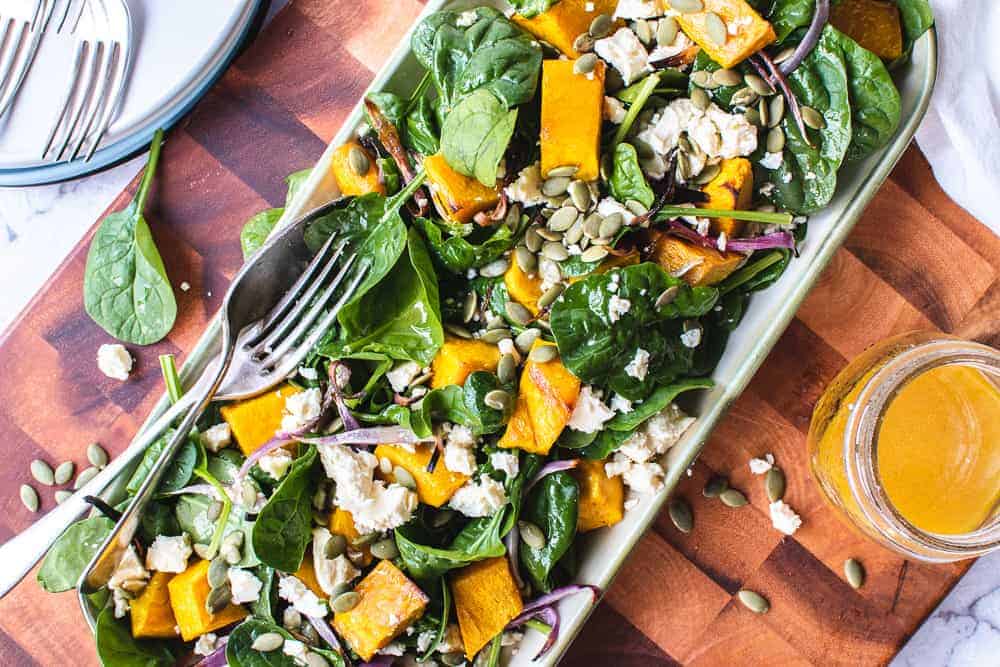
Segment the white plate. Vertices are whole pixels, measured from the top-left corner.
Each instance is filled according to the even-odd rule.
[[[144,146],[157,128],[170,126],[183,115],[220,75],[242,42],[263,0],[127,0],[134,24],[134,62],[123,107],[91,162],[53,163],[40,161],[40,151],[51,128],[68,82],[75,41],[67,32],[58,35],[53,28],[45,35],[37,57],[12,109],[0,123],[0,185],[30,185],[67,179],[97,170],[130,155]]]

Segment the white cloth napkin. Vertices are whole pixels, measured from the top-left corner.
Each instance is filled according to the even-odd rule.
[[[939,67],[935,90],[928,112],[917,133],[917,142],[929,161],[937,179],[948,195],[1000,236],[1000,31],[1000,0],[932,0],[939,42]]]

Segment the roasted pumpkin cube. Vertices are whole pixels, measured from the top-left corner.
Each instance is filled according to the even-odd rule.
[[[572,473],[578,482],[580,490],[578,509],[577,531],[584,532],[613,525],[621,521],[624,515],[624,489],[621,476],[607,477],[604,460],[581,459]]]
[[[594,273],[602,274],[615,268],[635,265],[640,263],[640,253],[634,250],[622,255],[613,255],[609,256],[595,269]]]
[[[719,174],[703,187],[702,191],[708,196],[708,200],[701,205],[704,208],[730,210],[746,210],[751,206],[753,198],[753,169],[750,161],[744,158],[732,158],[721,161]],[[724,233],[731,238],[737,236],[742,230],[744,223],[741,221],[726,217],[710,219],[712,234]]]
[[[519,392],[516,400],[515,407],[509,419],[504,432],[497,444],[499,448],[514,449],[519,449],[529,452],[533,452],[537,450],[527,399],[523,392]]]
[[[750,56],[776,40],[776,35],[770,23],[762,18],[750,5],[746,0],[703,0],[703,11],[679,14],[675,17],[683,31],[707,53],[712,59],[723,67],[728,68],[735,66]],[[727,28],[726,41],[719,45],[712,37],[707,25],[711,12],[721,18]],[[728,34],[728,29],[734,29],[736,34]]]
[[[542,293],[541,287],[542,279],[537,274],[531,275],[523,271],[517,262],[516,255],[512,253],[509,266],[504,275],[504,282],[511,299],[526,307],[534,316],[539,310],[537,302]]]
[[[384,458],[408,471],[415,481],[417,494],[420,502],[436,507],[441,507],[451,498],[453,494],[470,479],[467,475],[450,471],[439,461],[432,472],[428,472],[427,467],[434,451],[434,446],[429,444],[415,446],[413,453],[398,445],[379,445],[373,454],[380,460]],[[396,481],[391,473],[385,477],[389,481]]]
[[[281,424],[286,398],[302,390],[287,384],[274,391],[268,391],[258,396],[223,406],[220,410],[222,417],[230,426],[237,443],[244,454],[249,455],[273,438]]]
[[[200,560],[188,566],[185,571],[174,576],[167,584],[169,592],[170,604],[183,640],[191,641],[204,634],[232,624],[246,617],[249,613],[242,607],[232,603],[216,614],[210,614],[206,609],[205,605],[210,589],[207,577],[209,565],[209,560]]]
[[[714,248],[703,247],[664,233],[658,233],[653,244],[651,258],[669,273],[680,273],[680,278],[693,286],[702,286],[713,285],[722,281],[737,269],[743,262],[745,258],[742,254],[733,252],[721,252]]]
[[[600,14],[614,15],[618,0],[561,0],[545,11],[528,19],[516,13],[512,17],[513,22],[539,39],[550,44],[569,57],[576,58],[583,54],[574,49],[574,42],[579,35],[587,32],[592,21]],[[612,29],[622,26],[623,21],[616,21]]]
[[[459,223],[469,223],[477,213],[494,207],[500,198],[498,188],[489,188],[474,178],[463,175],[452,169],[441,153],[425,158],[423,165],[427,175],[427,181],[438,212],[446,219]]]
[[[502,556],[479,561],[454,572],[450,578],[451,591],[455,602],[456,613],[466,654],[470,660],[489,642],[506,627],[508,623],[520,614],[523,608],[521,595],[510,571],[507,558]]]
[[[524,366],[519,385],[519,394],[514,413],[509,421],[504,435],[498,442],[498,446],[506,448],[517,448],[533,453],[546,455],[556,441],[569,420],[579,394],[580,380],[566,369],[560,360],[557,358],[547,362],[527,361]],[[532,348],[555,344],[536,339]],[[527,436],[529,422],[531,437]],[[525,411],[528,417],[528,423],[524,418]]]
[[[499,350],[496,346],[477,340],[469,340],[446,336],[445,340],[432,362],[433,375],[431,381],[432,388],[438,388],[450,385],[462,385],[470,373],[478,370],[495,372],[500,356]]]
[[[381,560],[375,567],[353,590],[361,596],[358,603],[351,611],[335,613],[332,625],[354,651],[365,660],[369,660],[423,614],[429,599],[418,586],[411,581],[390,560]]]
[[[130,611],[132,635],[137,638],[173,638],[179,635],[177,623],[170,601],[168,584],[175,574],[157,571],[153,573],[148,583],[140,595],[130,602]]]
[[[830,23],[839,30],[849,36],[862,46],[883,59],[892,60],[899,58],[903,50],[903,40],[900,13],[897,3],[887,0],[842,0],[830,7]]]
[[[375,158],[356,141],[350,141],[334,149],[332,157],[331,168],[342,196],[357,196],[373,192],[385,195],[385,185],[381,182],[379,172]],[[357,173],[351,166],[350,154],[352,150],[361,151],[368,160],[368,171],[363,174]]]
[[[541,174],[545,178],[552,169],[565,166],[578,166],[575,178],[585,181],[597,180],[599,174],[600,136],[603,117],[605,65],[600,60],[590,74],[577,74],[574,70],[574,60],[544,60],[542,70],[541,113],[540,143],[541,147]]]
[[[361,535],[356,527],[350,512],[338,507],[330,514],[328,527],[331,533],[341,535],[347,540],[349,544],[357,540]],[[363,565],[367,565],[371,562],[372,558],[369,545],[365,545],[359,549],[364,556],[362,561]]]

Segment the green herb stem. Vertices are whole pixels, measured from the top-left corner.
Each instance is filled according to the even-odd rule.
[[[422,167],[414,176],[412,180],[403,187],[399,192],[388,199],[384,210],[386,214],[390,214],[395,211],[405,203],[424,183],[427,177],[425,170]]]
[[[444,576],[440,577],[440,583],[442,591],[442,604],[443,610],[441,620],[438,627],[434,641],[428,647],[424,654],[418,660],[421,664],[429,661],[431,656],[443,640],[446,633],[449,619],[450,607],[450,591]]]
[[[525,621],[524,625],[541,633],[547,636],[552,631],[552,627],[546,623],[540,620],[532,618]]]
[[[163,136],[163,129],[158,129],[155,133],[152,139],[148,161],[134,202],[136,206],[136,210],[141,212],[144,208],[149,189],[150,189],[160,155]]]
[[[717,286],[721,295],[727,294],[738,287],[751,279],[762,271],[783,259],[784,253],[778,250],[773,250],[757,260],[743,267],[735,272],[724,281]]]
[[[165,354],[159,356],[161,370],[171,402],[175,404],[179,401],[183,394],[181,383],[178,371],[176,367],[175,358],[173,354]]]
[[[503,633],[501,632],[494,637],[491,643],[487,661],[485,663],[486,667],[498,667],[499,665],[502,649],[502,637]]]
[[[640,113],[659,83],[660,79],[660,75],[654,72],[645,78],[636,93],[635,98],[628,111],[624,120],[615,133],[611,147],[612,149],[623,141]]]
[[[216,525],[212,540],[209,546],[209,552],[214,555],[218,553],[232,507],[232,503],[226,490],[222,483],[201,464],[193,470],[194,474],[212,486],[219,493],[223,508]]]
[[[789,213],[774,213],[758,211],[716,209],[686,207],[682,206],[664,206],[657,215],[657,219],[665,219],[684,216],[694,216],[710,218],[721,218],[725,217],[739,220],[786,226],[792,225],[793,215]]]
[[[405,113],[409,113],[423,95],[431,80],[431,73],[428,69],[424,74],[418,85],[411,94],[407,102],[405,109]]]

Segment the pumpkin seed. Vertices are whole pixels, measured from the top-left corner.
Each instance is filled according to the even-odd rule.
[[[679,292],[679,286],[675,285],[672,285],[661,292],[656,301],[654,306],[658,309],[665,307],[674,301]]]
[[[596,39],[602,38],[608,35],[612,27],[612,18],[606,14],[601,14],[596,17],[593,20],[590,24],[588,31],[589,34]]]
[[[531,548],[537,550],[543,548],[546,543],[546,539],[542,530],[535,524],[525,521],[518,521],[518,525],[520,532],[521,539]]]
[[[770,607],[769,602],[760,594],[752,590],[742,589],[737,594],[739,601],[747,608],[753,612],[759,614],[766,613]]]
[[[711,103],[709,96],[703,88],[694,88],[691,92],[690,97],[692,104],[697,108],[703,111],[709,107]]]
[[[370,168],[370,160],[363,150],[355,146],[350,148],[348,155],[348,162],[351,169],[357,176],[363,176],[367,174]]]
[[[766,140],[766,148],[769,153],[778,153],[783,150],[785,143],[785,135],[780,127],[774,127],[768,132]]]
[[[330,663],[321,654],[310,652],[304,656],[305,667],[328,667]],[[315,633],[315,638],[312,638],[312,643],[318,642],[319,638],[318,633],[312,625],[308,625],[308,629]]]
[[[586,249],[580,256],[581,261],[589,263],[601,261],[608,256],[609,252],[605,246],[601,245],[595,245]]]
[[[566,260],[569,256],[568,250],[566,248],[563,244],[556,241],[551,241],[544,244],[542,248],[542,255],[554,261],[559,262]]]
[[[769,96],[774,94],[775,92],[774,88],[761,77],[759,75],[748,73],[742,78],[746,85],[759,95],[764,96]]]
[[[212,549],[210,545],[205,545],[196,543],[192,547],[195,554],[200,558],[204,560],[211,560],[215,557],[216,553],[214,549]]]
[[[472,334],[465,327],[455,324],[446,322],[442,325],[444,329],[455,336],[465,339],[472,339]]]
[[[393,473],[396,483],[411,490],[416,490],[416,483],[414,478],[410,472],[401,466],[396,466],[393,471]]]
[[[661,20],[657,27],[656,36],[657,44],[662,47],[666,47],[671,45],[675,42],[679,29],[676,19],[670,17]]]
[[[670,7],[681,14],[693,13],[702,11],[704,7],[702,0],[671,0]]]
[[[760,121],[759,125],[762,127],[768,126],[770,118],[768,101],[765,99],[761,99],[758,104],[757,110]]]
[[[707,498],[716,498],[718,497],[729,488],[728,479],[722,476],[714,475],[707,482],[702,492],[702,495]]]
[[[693,516],[691,508],[687,502],[680,498],[675,498],[670,503],[668,507],[668,512],[671,519],[676,528],[683,533],[690,533],[693,527]]]
[[[582,220],[578,219],[566,232],[564,236],[564,242],[569,245],[577,244],[581,239],[583,235],[583,229]]]
[[[758,109],[750,108],[744,111],[744,115],[748,123],[755,126],[759,127],[763,124],[761,120],[761,116]]]
[[[314,509],[321,510],[326,507],[327,499],[327,490],[323,486],[319,486],[313,496],[312,501],[312,505]]]
[[[360,601],[360,594],[354,591],[350,591],[343,593],[332,600],[331,607],[335,613],[345,613],[355,608]]]
[[[585,219],[582,226],[583,228],[583,234],[588,238],[595,238],[600,236],[600,227],[605,219],[599,213],[593,213]],[[622,218],[621,214],[616,213],[617,217]]]
[[[232,599],[232,593],[231,588],[227,581],[224,585],[211,589],[206,598],[205,603],[205,608],[208,613],[213,615],[220,612],[228,606]]]
[[[531,321],[533,316],[527,308],[516,302],[508,301],[505,306],[506,314],[513,322],[522,326],[526,325]]]
[[[374,557],[384,560],[391,560],[399,556],[399,551],[393,538],[391,537],[378,541],[372,544],[371,548],[371,552]]]
[[[207,573],[207,578],[210,588],[218,588],[226,584],[228,580],[229,565],[222,557],[216,557],[210,563]]]
[[[496,345],[502,340],[512,337],[510,330],[506,328],[501,329],[491,329],[484,333],[480,338],[484,342]]]
[[[508,328],[507,322],[503,317],[498,315],[495,315],[487,320],[487,330],[498,329],[504,329]]]
[[[826,124],[825,119],[821,113],[811,107],[803,106],[801,108],[802,121],[810,128],[819,130],[825,128]]]
[[[518,266],[526,273],[533,273],[537,265],[537,258],[526,246],[522,245],[515,248],[515,258]]]
[[[109,458],[107,452],[96,442],[89,445],[87,449],[87,457],[89,462],[94,466],[100,469],[107,465]]]
[[[542,345],[532,349],[529,354],[529,360],[538,363],[544,363],[552,361],[558,357],[558,348],[554,345]]]
[[[537,303],[540,308],[545,308],[552,304],[562,293],[564,289],[563,285],[557,283],[548,289],[538,298]]]
[[[743,78],[738,71],[730,69],[720,69],[712,72],[712,80],[721,86],[729,87],[739,85],[743,80]]]
[[[600,237],[592,240],[592,244],[595,246],[607,246],[612,244],[613,239],[606,237]]]
[[[623,217],[619,214],[614,216],[610,216],[602,222],[599,228],[599,237],[612,237],[619,232],[623,224]]]
[[[221,556],[225,562],[232,566],[237,565],[242,559],[242,555],[239,549],[231,545],[224,545],[220,548]]]
[[[504,274],[509,267],[509,261],[505,258],[500,258],[481,267],[479,271],[480,275],[487,278],[498,277]]]
[[[483,401],[487,406],[500,411],[505,411],[510,407],[512,400],[510,393],[502,389],[496,389],[489,392],[484,396]]]
[[[631,212],[636,215],[643,215],[648,212],[647,206],[636,200],[630,199],[625,202],[625,207]]]
[[[536,226],[532,226],[526,231],[524,241],[525,245],[531,252],[536,253],[540,250],[542,243],[542,239],[537,233],[539,228]]]
[[[556,177],[572,177],[579,171],[579,166],[575,165],[565,165],[551,169],[550,169],[547,175],[549,178]]]
[[[497,376],[502,384],[509,384],[515,381],[516,377],[517,361],[513,354],[508,353],[502,355],[497,367]]]
[[[707,165],[702,171],[694,180],[696,184],[704,185],[712,181],[721,171],[721,165],[717,164],[710,165]]]
[[[748,87],[744,87],[734,93],[731,99],[731,105],[735,107],[748,107],[754,104],[758,99],[758,95],[755,91]]]
[[[573,49],[579,53],[586,53],[593,50],[595,39],[588,33],[582,33],[573,41]]]
[[[541,192],[548,197],[557,197],[565,194],[571,179],[568,177],[550,177],[544,181],[541,187]]]
[[[54,495],[56,503],[60,504],[64,502],[70,498],[73,494],[70,490],[57,490]]]
[[[206,510],[206,518],[210,521],[216,521],[220,517],[224,507],[221,501],[216,500],[209,504]]]
[[[75,464],[71,461],[67,461],[60,464],[54,471],[54,480],[55,484],[60,485],[65,484],[72,478],[75,471]]]
[[[285,640],[283,636],[276,632],[266,632],[256,637],[251,644],[252,649],[259,652],[270,652],[281,648]]]
[[[579,211],[585,211],[590,207],[591,201],[591,194],[589,188],[585,182],[577,180],[571,182],[568,191],[573,204]]]
[[[786,479],[785,475],[781,469],[777,467],[773,467],[767,471],[765,478],[765,487],[768,498],[772,503],[782,499],[785,493],[786,485]]]
[[[850,586],[855,589],[859,589],[864,585],[866,577],[865,571],[861,563],[853,558],[845,560],[844,567],[845,576]]]
[[[468,323],[473,319],[478,305],[478,295],[475,291],[471,291],[464,297],[463,308],[463,314],[462,316],[463,322]]]
[[[523,331],[515,337],[514,341],[517,348],[522,354],[529,354],[534,343],[539,337],[541,333],[538,329],[530,328]]]
[[[748,503],[746,496],[737,489],[729,488],[719,494],[720,499],[727,507],[736,508],[744,506]]]
[[[542,237],[545,241],[554,242],[561,242],[563,235],[562,233],[546,228],[540,228],[538,231],[539,236]],[[543,246],[544,249],[544,243]]]
[[[644,19],[637,19],[634,23],[634,27],[633,29],[636,35],[642,43],[648,45],[653,41],[654,37],[653,31],[648,21]]]
[[[457,667],[465,664],[466,661],[464,653],[460,652],[454,652],[442,654],[440,656],[441,662],[448,667]]]
[[[344,536],[337,534],[333,534],[326,542],[324,546],[324,556],[328,559],[334,559],[345,553],[347,548],[347,542]]]
[[[785,113],[785,99],[783,95],[778,95],[771,98],[767,106],[768,111],[766,123],[768,127],[774,128],[783,120]]]
[[[787,47],[774,56],[773,61],[775,64],[779,64],[783,62],[793,55],[795,51],[795,47]]]
[[[256,502],[257,496],[257,492],[252,482],[245,480],[241,486],[241,504],[245,507],[252,507]]]
[[[325,527],[328,522],[328,515],[323,512],[316,510],[312,510],[312,518],[315,525],[319,527]]]
[[[30,485],[22,484],[19,491],[20,498],[24,506],[31,512],[37,512],[40,504],[38,493]]]
[[[691,74],[689,78],[690,82],[701,88],[707,88],[712,81],[712,73],[706,70],[699,70]]]
[[[717,14],[713,12],[706,12],[704,22],[706,35],[715,45],[722,46],[728,41],[728,30],[725,21]]]
[[[373,532],[357,536],[350,540],[349,542],[351,546],[357,549],[361,549],[372,544],[378,537],[378,533]],[[401,468],[397,469],[406,471]]]
[[[74,491],[80,489],[93,479],[100,471],[97,467],[88,467],[79,473],[74,483],[73,487]]]
[[[32,477],[41,484],[51,487],[54,483],[54,473],[51,467],[46,462],[39,459],[35,459],[30,464],[30,470]]]
[[[570,228],[576,220],[579,214],[576,208],[572,207],[564,207],[557,210],[548,221],[548,228],[553,231],[564,232]]]
[[[596,55],[592,53],[585,53],[576,60],[573,67],[574,73],[578,75],[585,75],[591,73],[596,66],[598,59]]]

